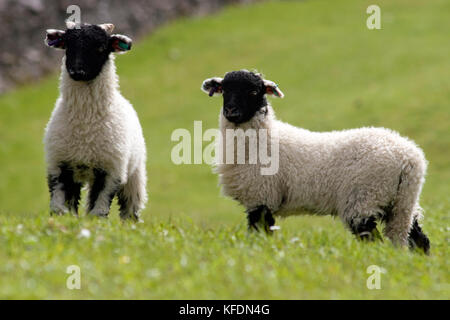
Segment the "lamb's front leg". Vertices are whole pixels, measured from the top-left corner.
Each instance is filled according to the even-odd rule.
[[[264,205],[262,205],[252,209],[247,210],[247,214],[248,226],[249,230],[253,230],[258,231],[262,228],[266,233],[271,234],[273,233],[271,227],[273,227],[275,223],[272,213],[268,207]]]
[[[61,215],[71,211],[76,214],[78,214],[78,207],[82,185],[79,183],[74,181],[74,171],[67,163],[62,163],[48,169],[48,177],[47,177],[51,200],[50,201],[50,213]]]
[[[371,217],[355,218],[349,220],[348,224],[352,232],[359,240],[366,241],[373,241],[378,240],[382,241],[382,237],[380,233],[377,228],[376,218],[373,216],[369,216]]]
[[[90,187],[88,203],[88,213],[94,215],[104,217],[108,216],[110,209],[111,203],[119,188],[120,184],[119,179],[112,176],[112,175],[101,169],[93,169],[94,180]]]

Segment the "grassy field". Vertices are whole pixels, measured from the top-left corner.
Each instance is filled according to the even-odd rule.
[[[82,213],[80,217],[49,217],[42,138],[43,132],[58,94],[56,74],[37,84],[27,86],[0,97],[0,298],[50,298],[227,299],[231,298],[248,299],[450,299],[449,251],[450,171],[450,67],[448,34],[450,3],[445,0],[424,1],[418,0],[376,1],[382,11],[382,30],[367,30],[365,8],[374,1],[318,1],[272,2],[240,7],[230,7],[211,17],[180,20],[135,43],[132,51],[116,59],[123,94],[133,103],[140,116],[149,150],[148,166],[150,202],[143,214],[144,223],[120,223],[115,206],[109,219],[94,219]],[[295,125],[320,131],[365,126],[382,126],[392,128],[413,139],[423,148],[429,161],[429,170],[421,201],[425,211],[424,229],[431,239],[432,253],[429,257],[392,247],[390,243],[363,244],[356,241],[337,219],[326,217],[295,217],[280,221],[281,231],[271,237],[247,234],[243,209],[234,202],[221,196],[216,177],[208,165],[174,165],[170,159],[172,131],[177,128],[193,129],[193,120],[203,120],[203,129],[216,128],[221,99],[209,99],[199,88],[205,78],[241,68],[257,69],[279,84],[287,98],[273,101],[278,117]],[[371,264],[385,268],[379,291],[366,289],[367,269]],[[81,290],[67,290],[68,265],[80,265],[82,284]]]

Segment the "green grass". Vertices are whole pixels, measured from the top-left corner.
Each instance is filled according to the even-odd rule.
[[[109,220],[86,217],[49,217],[42,135],[58,93],[56,74],[39,83],[21,88],[0,98],[0,298],[137,298],[166,299],[174,298],[325,299],[446,299],[450,298],[449,250],[450,172],[449,88],[450,46],[448,39],[450,3],[444,0],[424,1],[419,0],[377,1],[382,11],[382,30],[367,30],[365,9],[372,1],[317,1],[273,2],[229,8],[211,17],[179,20],[138,41],[131,52],[116,59],[123,94],[133,103],[140,116],[149,150],[148,162],[150,202],[143,214],[144,224],[120,223],[115,206]],[[198,89],[205,78],[242,68],[257,69],[278,83],[286,95],[286,99],[272,101],[278,117],[293,124],[314,130],[330,130],[372,125],[389,127],[415,140],[424,150],[429,162],[429,170],[421,201],[425,210],[424,229],[432,241],[432,253],[429,257],[392,247],[390,243],[363,244],[355,241],[339,220],[328,217],[294,217],[278,222],[282,229],[271,238],[246,233],[244,210],[234,202],[221,196],[216,177],[207,165],[174,165],[170,159],[172,131],[177,128],[193,129],[193,120],[203,120],[203,129],[216,127],[221,100],[209,98]],[[65,269],[70,265],[80,265],[82,274],[82,290],[67,290]],[[374,264],[387,270],[381,279],[382,290],[368,290],[366,268]],[[83,228],[91,231],[90,238],[78,237]]]

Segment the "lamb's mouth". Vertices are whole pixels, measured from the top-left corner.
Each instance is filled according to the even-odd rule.
[[[94,78],[91,77],[87,75],[78,75],[74,74],[76,75],[69,75],[72,80],[80,82],[88,82],[94,79]]]

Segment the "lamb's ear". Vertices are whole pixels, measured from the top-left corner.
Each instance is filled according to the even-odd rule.
[[[73,22],[75,21],[66,20],[66,28],[69,29],[75,29],[77,27],[77,23]],[[79,29],[80,25],[78,22],[78,27]]]
[[[132,46],[132,40],[128,37],[124,35],[116,34],[114,34],[110,36],[110,44],[112,52],[121,53],[123,53],[130,50]]]
[[[50,47],[58,49],[65,49],[64,37],[65,31],[53,29],[47,29],[46,32],[45,44]]]
[[[222,87],[222,83],[223,79],[219,77],[215,77],[213,78],[209,78],[203,81],[201,88],[204,92],[208,94],[210,97],[214,95],[218,95],[223,93]]]
[[[97,25],[108,33],[112,33],[112,30],[113,32],[115,26],[113,24],[109,23],[105,23],[103,24],[102,24]]]
[[[278,88],[277,84],[272,81],[268,80],[263,80],[265,88],[266,88],[266,94],[273,95],[280,98],[283,98],[284,96],[283,92]]]

